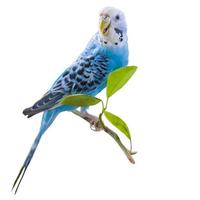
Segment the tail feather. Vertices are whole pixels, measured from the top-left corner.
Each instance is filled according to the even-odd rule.
[[[30,163],[35,152],[41,138],[42,134],[40,132],[35,139],[35,140],[24,162],[24,163],[21,168],[18,174],[18,175],[15,180],[13,185],[12,190],[15,188],[15,192],[14,193],[16,194],[19,187],[23,178],[28,167]]]
[[[23,178],[27,168],[28,167],[22,166],[19,172],[17,177],[14,182],[12,189],[12,191],[15,187],[16,185],[16,188],[14,194],[16,194],[20,184]],[[17,181],[19,180],[19,182]],[[18,182],[18,185],[17,183]]]
[[[59,112],[58,108],[53,110],[51,110],[44,112],[41,124],[40,131],[36,138],[35,139],[29,152],[18,174],[18,175],[15,180],[13,184],[12,190],[16,189],[15,190],[14,193],[16,194],[23,178],[28,167],[36,150],[41,138],[44,133],[49,127],[55,119]]]

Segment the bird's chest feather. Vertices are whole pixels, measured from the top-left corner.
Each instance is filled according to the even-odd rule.
[[[110,71],[113,71],[119,68],[127,65],[128,63],[128,45],[124,45],[123,47],[119,47],[117,48],[113,47],[105,50],[105,52],[104,52],[109,61],[109,65],[108,67]]]

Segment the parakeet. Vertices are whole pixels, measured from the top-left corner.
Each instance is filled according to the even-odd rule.
[[[40,129],[38,134],[34,141],[28,154],[13,185],[13,190],[15,187],[15,193],[16,193],[31,160],[42,136],[45,132],[48,129],[60,112],[65,111],[74,111],[78,107],[63,105],[60,104],[60,100],[66,95],[79,94],[83,94],[95,96],[96,95],[105,88],[108,75],[113,71],[128,64],[128,46],[127,27],[124,14],[121,10],[111,7],[106,7],[100,12],[99,19],[99,28],[96,34],[90,40],[85,49],[73,63],[59,76],[45,95],[31,107],[25,109],[22,113],[29,118],[38,113],[43,112]],[[88,113],[86,108],[80,108],[83,115]]]

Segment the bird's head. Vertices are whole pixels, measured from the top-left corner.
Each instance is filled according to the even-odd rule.
[[[121,45],[125,42],[127,41],[127,27],[125,17],[123,12],[122,11],[112,7],[106,7],[100,12],[99,27],[99,31],[100,39],[103,44],[111,46],[116,45]]]

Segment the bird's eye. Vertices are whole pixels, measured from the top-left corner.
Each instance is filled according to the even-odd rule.
[[[118,20],[120,19],[120,16],[118,15],[116,15],[115,19]]]

